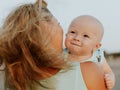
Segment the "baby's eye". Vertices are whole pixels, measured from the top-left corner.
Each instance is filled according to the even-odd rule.
[[[87,35],[85,35],[83,36],[89,38],[89,36]]]
[[[75,31],[71,31],[70,33],[75,33]]]

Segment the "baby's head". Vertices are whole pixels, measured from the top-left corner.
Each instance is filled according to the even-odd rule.
[[[97,50],[101,45],[101,43],[100,43],[102,39],[104,32],[103,25],[100,23],[101,22],[94,17],[89,15],[83,15],[81,16],[80,16],[74,19],[70,25],[66,36],[65,43],[66,48],[70,51],[71,54],[80,55],[88,55]]]

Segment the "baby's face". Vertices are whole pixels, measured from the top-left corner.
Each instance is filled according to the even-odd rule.
[[[100,46],[100,44],[98,40],[99,38],[99,33],[97,29],[96,31],[97,27],[95,25],[88,23],[86,23],[82,22],[84,23],[79,22],[75,21],[77,22],[74,22],[71,24],[66,37],[65,42],[66,48],[69,50],[71,54],[80,55],[88,55],[90,54]]]

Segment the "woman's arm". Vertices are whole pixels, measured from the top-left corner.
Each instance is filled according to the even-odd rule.
[[[96,63],[90,62],[84,62],[86,63],[81,63],[81,68],[84,80],[88,89],[89,90],[107,90],[104,80],[104,75],[103,71],[100,66]]]

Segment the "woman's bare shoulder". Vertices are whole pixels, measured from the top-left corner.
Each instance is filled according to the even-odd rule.
[[[104,79],[104,75],[103,71],[100,66],[99,64],[92,62],[84,62],[86,63],[81,63],[80,67],[81,65],[81,69],[83,76],[84,80],[88,89],[89,90],[107,90],[105,84]]]

